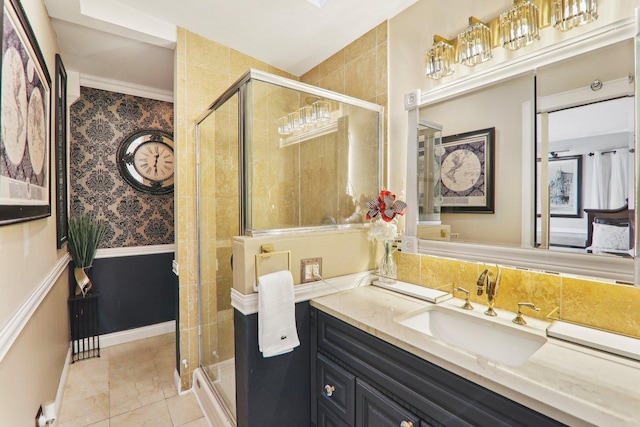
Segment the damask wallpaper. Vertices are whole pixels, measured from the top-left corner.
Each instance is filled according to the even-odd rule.
[[[134,189],[120,175],[116,161],[118,147],[122,140],[132,133],[144,129],[161,129],[173,135],[173,103],[165,102],[81,86],[81,97],[70,107],[70,157],[70,215],[86,212],[95,214],[98,218],[106,220],[107,232],[100,247],[108,248],[168,244],[174,243],[174,193],[163,195],[149,195]]]

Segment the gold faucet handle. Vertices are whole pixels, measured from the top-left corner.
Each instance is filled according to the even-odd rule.
[[[522,309],[523,307],[527,307],[532,309],[536,311],[540,311],[540,308],[536,307],[533,303],[525,302],[520,302],[517,304],[518,308],[516,316],[512,321],[517,324],[521,325],[525,325],[527,324],[524,318],[523,317]]]
[[[465,295],[465,303],[460,307],[466,310],[473,310],[473,306],[470,303],[470,291],[462,287],[457,287],[453,290],[460,292],[463,292]]]
[[[486,268],[481,274],[477,280],[477,295],[480,296],[482,295],[487,277],[488,271]]]

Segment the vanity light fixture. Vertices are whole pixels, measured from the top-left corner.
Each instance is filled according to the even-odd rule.
[[[330,105],[328,101],[317,99],[318,100],[311,99],[313,104],[304,106],[295,111],[291,112],[277,120],[277,127],[279,135],[290,135],[303,129],[316,126],[318,123],[325,122],[331,118]]]
[[[529,0],[514,0],[514,5],[509,9],[501,13],[499,19],[499,25],[501,42],[503,47],[510,50],[516,50],[526,46],[535,41],[540,39],[539,28],[540,30],[538,7]]]
[[[291,112],[277,120],[277,129],[280,136],[281,134],[280,143],[281,148],[313,139],[338,131],[338,120],[342,115],[342,106],[333,104],[326,100],[317,98],[307,97],[305,105],[301,107],[296,111]]]
[[[551,22],[554,27],[561,31],[566,31],[579,26],[595,21],[598,17],[597,4],[597,0],[553,0],[551,11]]]
[[[478,19],[474,17],[469,17],[469,25],[466,30],[459,34],[457,38],[458,42],[459,62],[470,67],[489,60],[492,58],[492,45],[491,32],[488,26]]]
[[[452,42],[440,36],[436,35],[434,37],[434,44],[425,54],[426,65],[425,76],[434,79],[439,79],[453,74],[454,70],[453,66],[455,62],[455,50]]]

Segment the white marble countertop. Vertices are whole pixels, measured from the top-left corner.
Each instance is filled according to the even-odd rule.
[[[593,425],[600,426],[640,426],[640,362],[552,338],[546,343],[523,364],[517,367],[502,365],[452,346],[400,324],[394,320],[432,304],[371,285],[312,299],[311,305],[351,325],[480,385],[571,426]],[[537,334],[544,333],[549,323],[527,317],[527,326],[516,326],[511,323],[515,313],[497,309],[498,317],[491,320],[521,328],[527,328]],[[459,309],[462,300],[454,298],[437,305]],[[474,303],[474,313],[482,313],[486,307]]]

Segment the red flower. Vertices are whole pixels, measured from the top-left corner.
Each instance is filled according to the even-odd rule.
[[[369,220],[376,217],[380,214],[382,219],[386,222],[392,221],[396,215],[404,215],[406,208],[406,203],[400,200],[397,200],[394,194],[387,190],[382,190],[377,198],[378,199],[371,199],[367,201],[368,212],[366,218]]]

